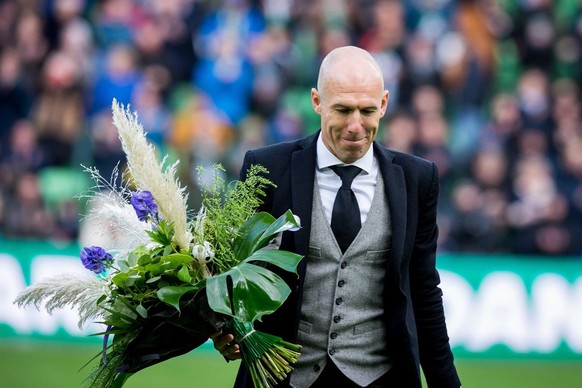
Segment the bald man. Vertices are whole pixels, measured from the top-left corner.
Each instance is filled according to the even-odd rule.
[[[421,365],[429,387],[460,387],[448,338],[436,263],[437,234],[436,213],[439,186],[437,169],[434,163],[406,154],[386,149],[374,141],[388,104],[389,94],[384,88],[381,70],[372,56],[360,48],[349,46],[334,49],[322,60],[316,89],[311,90],[312,107],[322,120],[319,132],[301,140],[267,146],[246,152],[241,173],[242,180],[252,164],[265,165],[276,188],[269,189],[261,209],[277,217],[289,209],[301,219],[301,230],[281,235],[280,248],[303,255],[298,271],[299,277],[282,274],[292,290],[291,295],[279,310],[265,318],[256,328],[302,345],[302,354],[289,378],[278,386],[285,387],[421,387]],[[214,337],[215,347],[228,359],[240,359],[239,348],[230,334]],[[241,365],[234,387],[253,387],[249,372]]]

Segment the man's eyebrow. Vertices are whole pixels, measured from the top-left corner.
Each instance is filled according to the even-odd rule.
[[[340,103],[335,103],[331,105],[331,107],[332,109],[343,108],[352,110],[357,108],[357,106],[353,106],[348,104]],[[363,106],[358,109],[362,110],[377,110],[378,108],[377,106],[373,105],[369,105],[367,106]]]
[[[336,103],[331,106],[333,108],[350,108],[351,110],[351,107],[345,104],[341,103]]]

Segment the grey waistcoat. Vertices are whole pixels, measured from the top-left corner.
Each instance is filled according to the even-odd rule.
[[[343,256],[324,214],[317,181],[314,186],[312,226],[307,266],[298,336],[298,343],[302,345],[302,354],[291,375],[291,385],[298,388],[309,387],[317,378],[330,358],[344,374],[360,386],[366,386],[380,377],[390,369],[391,363],[386,353],[386,334],[383,322],[383,294],[387,253],[390,247],[391,225],[382,176],[378,173],[378,179],[370,211],[361,230]]]

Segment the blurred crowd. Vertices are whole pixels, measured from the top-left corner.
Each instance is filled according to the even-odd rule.
[[[497,253],[582,256],[582,119],[580,93],[582,85],[582,2],[575,0],[161,0],[1,0],[0,5],[0,238],[74,240],[82,233],[83,202],[76,195],[90,184],[81,166],[94,166],[107,178],[125,158],[111,120],[112,99],[131,106],[161,154],[180,161],[180,181],[189,187],[192,206],[198,206],[204,176],[197,173],[198,167],[222,163],[226,179],[236,179],[245,150],[266,144],[294,139],[317,131],[319,122],[310,104],[310,88],[315,86],[320,59],[334,47],[350,44],[368,49],[380,63],[390,95],[389,108],[377,140],[394,149],[412,153],[436,162],[441,175],[440,248],[443,252]]]

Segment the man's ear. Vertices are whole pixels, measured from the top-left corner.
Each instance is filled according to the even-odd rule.
[[[383,117],[385,115],[388,104],[389,98],[389,94],[388,90],[385,90],[383,94],[383,96],[381,104],[381,116],[379,117]]]
[[[314,88],[312,88],[311,91],[311,96],[312,106],[314,110],[317,114],[321,114],[321,99],[318,91]]]

